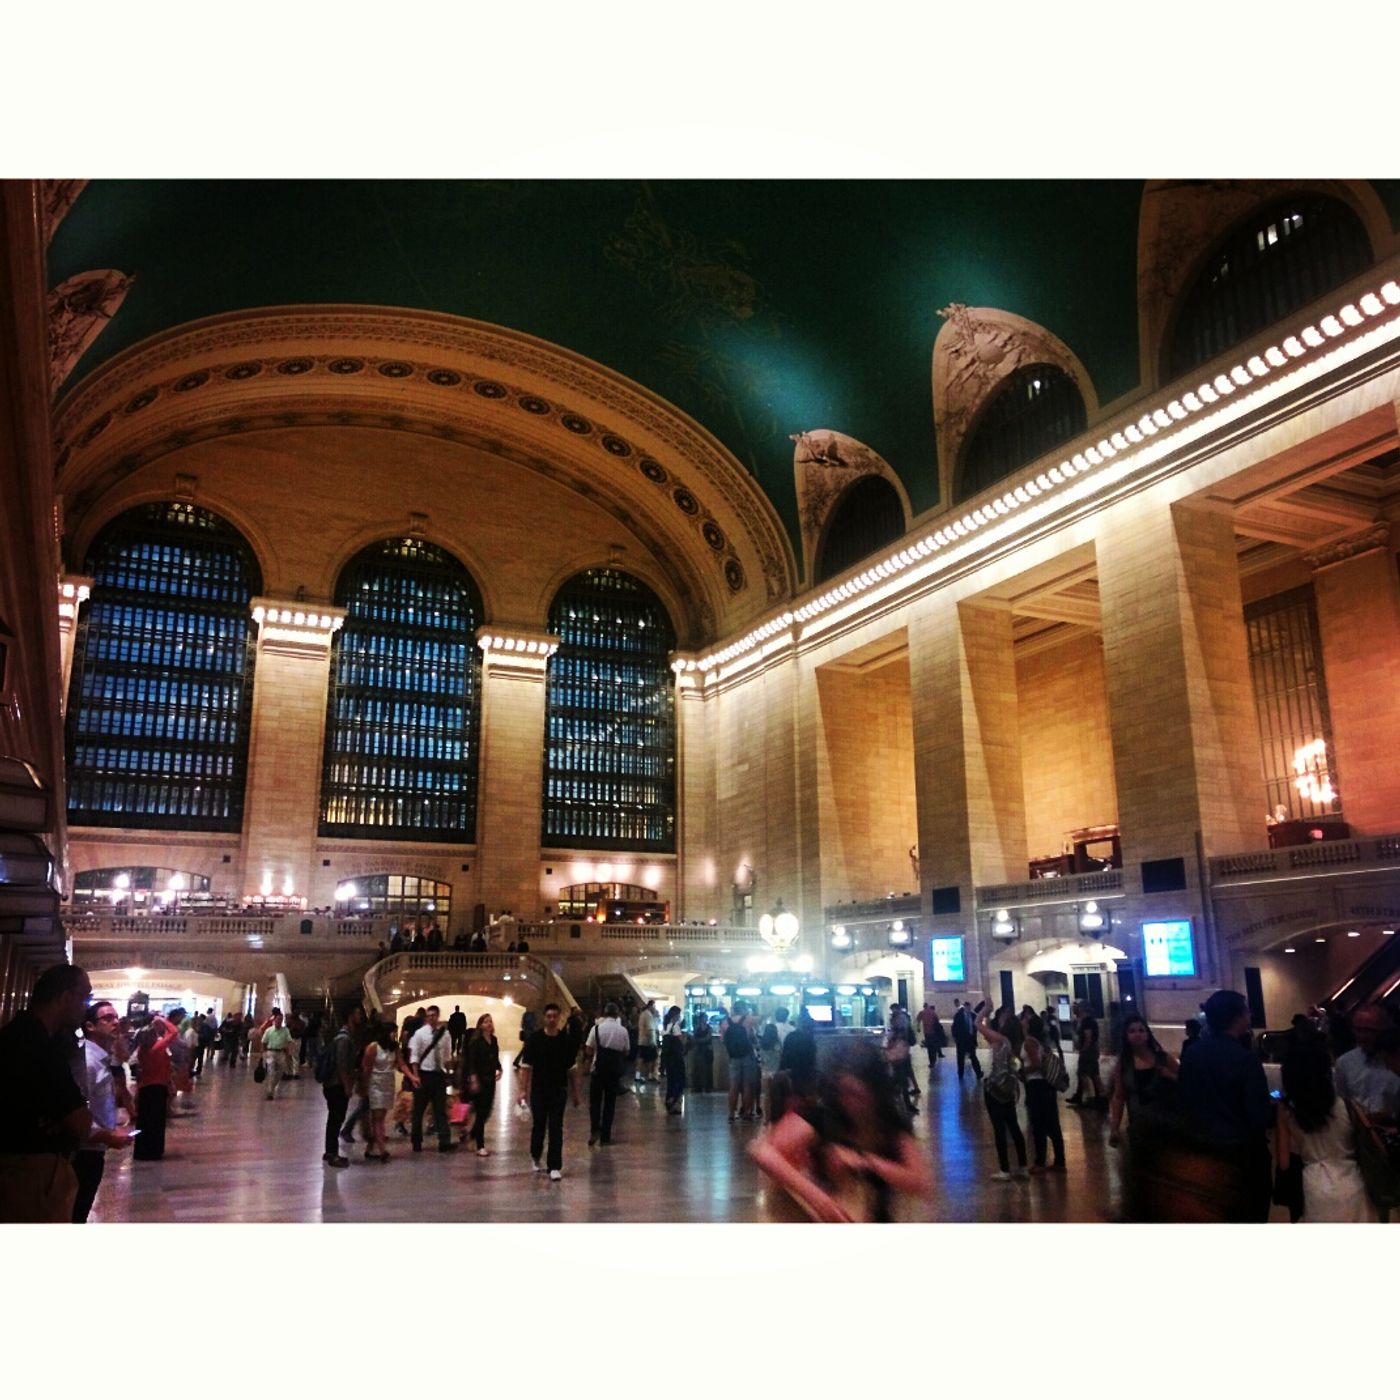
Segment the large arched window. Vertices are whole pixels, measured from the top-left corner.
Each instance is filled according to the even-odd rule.
[[[400,538],[377,542],[359,553],[342,571],[335,600],[348,614],[334,641],[323,769],[320,835],[467,842],[475,839],[481,659],[474,640],[483,612],[479,591],[465,567],[444,551],[420,539]]]
[[[840,498],[827,524],[817,561],[815,582],[820,583],[840,573],[901,537],[905,530],[905,519],[898,494],[888,481],[878,476],[867,476],[857,480]]]
[[[1181,303],[1165,359],[1165,379],[1175,379],[1263,330],[1368,268],[1373,260],[1369,241],[1359,217],[1341,201],[1322,195],[1302,195],[1268,206],[1243,223],[1214,250]]]
[[[250,638],[249,600],[261,589],[261,576],[249,546],[232,526],[212,512],[184,503],[163,502],[140,506],[117,517],[96,537],[85,564],[95,583],[76,641],[67,724],[68,812],[72,824],[229,832],[241,829],[254,656]]]
[[[652,591],[633,577],[613,569],[595,569],[575,577],[561,588],[549,612],[549,628],[561,638],[548,669],[542,843],[555,848],[666,851],[675,850],[675,726],[673,677],[668,665],[675,638],[667,612]]]
[[[996,484],[1000,479],[1083,432],[1088,422],[1083,398],[1073,378],[1057,366],[1044,363],[1020,367],[998,384],[976,419],[963,445],[958,476],[958,500],[966,499]]]

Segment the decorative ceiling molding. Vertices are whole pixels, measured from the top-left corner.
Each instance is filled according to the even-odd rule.
[[[803,558],[804,577],[809,581],[815,576],[819,547],[825,527],[838,500],[855,481],[867,476],[880,476],[894,487],[902,506],[906,530],[914,514],[904,485],[894,470],[877,452],[850,436],[830,429],[815,429],[790,435],[794,444],[793,465]]]
[[[1319,572],[1368,554],[1388,550],[1390,542],[1390,525],[1386,522],[1379,522],[1366,529],[1331,542],[1320,549],[1304,554],[1305,561],[1314,572]]]
[[[202,320],[145,341],[104,364],[63,399],[56,413],[58,483],[75,517],[111,484],[147,461],[197,439],[284,426],[364,426],[422,433],[478,447],[548,473],[631,523],[642,519],[666,549],[703,562],[710,614],[721,629],[744,621],[793,592],[796,568],[780,518],[754,479],[719,442],[675,407],[600,364],[517,332],[457,317],[397,309],[331,307],[269,309]]]
[[[956,492],[959,460],[966,436],[1002,381],[1020,368],[1034,364],[1050,364],[1062,370],[1074,381],[1083,399],[1090,426],[1098,418],[1099,404],[1093,381],[1081,361],[1066,344],[1043,327],[1010,312],[990,307],[970,307],[956,302],[938,312],[945,319],[934,344],[932,386],[941,501],[951,504],[960,499]]]
[[[1378,263],[1400,248],[1386,209],[1367,181],[1353,180],[1149,180],[1144,187],[1139,225],[1138,258],[1138,295],[1141,386],[1149,390],[1163,382],[1161,358],[1173,312],[1204,260],[1229,232],[1254,210],[1293,193],[1307,191],[1337,198],[1359,215]]]
[[[51,242],[56,230],[88,183],[86,179],[47,179],[39,181],[42,227],[45,247]]]

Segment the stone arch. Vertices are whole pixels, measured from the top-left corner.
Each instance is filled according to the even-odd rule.
[[[616,518],[672,578],[671,595],[693,594],[689,617],[707,619],[687,642],[697,646],[742,626],[795,588],[796,564],[779,513],[752,477],[722,444],[682,412],[621,375],[565,349],[513,331],[460,317],[388,307],[267,308],[208,318],[151,338],[105,362],[64,397],[56,413],[56,471],[71,514],[81,520],[116,482],[154,461],[196,444],[280,429],[376,429],[459,445],[547,478]]]
[[[1138,237],[1138,313],[1141,386],[1147,388],[1160,386],[1174,314],[1207,258],[1230,231],[1259,207],[1298,192],[1327,195],[1342,202],[1359,217],[1369,239],[1374,259],[1378,262],[1400,250],[1400,241],[1382,202],[1367,180],[1275,180],[1147,181],[1143,190]]]
[[[790,435],[794,445],[794,477],[801,537],[803,574],[809,583],[814,579],[824,536],[841,499],[858,481],[874,475],[888,482],[897,494],[907,529],[914,515],[907,491],[895,470],[873,449],[846,434],[830,429],[815,429]]]
[[[934,343],[932,381],[940,504],[949,508],[955,503],[959,461],[964,444],[979,415],[1005,379],[1022,367],[1040,363],[1052,365],[1066,374],[1080,392],[1090,426],[1100,415],[1099,398],[1087,369],[1067,345],[1046,328],[1013,313],[990,307],[971,307],[955,303],[939,311],[945,320]]]

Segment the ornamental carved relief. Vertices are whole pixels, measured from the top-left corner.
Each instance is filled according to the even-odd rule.
[[[81,179],[47,179],[39,182],[43,236],[46,247],[52,239],[57,228],[89,181]]]
[[[1188,290],[1205,257],[1252,211],[1294,193],[1304,191],[1329,195],[1350,206],[1362,220],[1377,259],[1386,257],[1400,245],[1382,204],[1367,182],[1334,180],[1203,180],[1195,181],[1148,181],[1144,189],[1139,224],[1138,259],[1138,298],[1141,383],[1147,388],[1161,383],[1161,360],[1174,308]]]
[[[68,279],[49,292],[48,303],[51,393],[57,391],[87,349],[106,326],[125,298],[133,282],[132,278],[119,271],[107,269],[82,273]]]
[[[805,578],[814,578],[819,546],[830,514],[848,486],[864,476],[879,476],[890,482],[900,498],[906,525],[913,515],[907,494],[897,474],[878,453],[852,437],[830,429],[815,429],[789,435],[794,444],[794,474]]]
[[[1052,364],[1065,372],[1078,386],[1091,424],[1098,413],[1098,399],[1088,372],[1070,349],[1048,330],[1019,316],[998,309],[954,303],[938,311],[944,322],[935,342],[932,377],[936,444],[939,467],[940,501],[946,505],[954,502],[957,465],[964,441],[978,415],[1003,380],[1022,367],[1034,364]]]

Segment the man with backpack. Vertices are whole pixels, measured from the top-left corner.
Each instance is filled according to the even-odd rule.
[[[584,1043],[585,1064],[591,1069],[589,1102],[590,1118],[589,1146],[611,1144],[614,1117],[619,1085],[625,1067],[630,1038],[621,1023],[617,1003],[607,1002],[602,1017],[593,1027]]]
[[[357,1077],[357,1060],[355,1049],[354,1034],[363,1018],[362,1007],[354,1006],[333,1039],[323,1046],[318,1053],[315,1065],[315,1077],[321,1085],[327,1108],[323,1162],[333,1167],[343,1168],[349,1165],[348,1159],[339,1152],[339,1134],[345,1119],[350,1097],[355,1088]]]
[[[411,1131],[412,1150],[416,1153],[422,1150],[423,1122],[425,1110],[431,1102],[439,1142],[438,1151],[444,1153],[454,1151],[457,1145],[451,1138],[447,1101],[448,1072],[451,1065],[450,1042],[445,1024],[440,1024],[440,1008],[431,1004],[425,1011],[425,1023],[416,1030],[409,1042],[408,1055],[408,1076],[414,1085]]]

